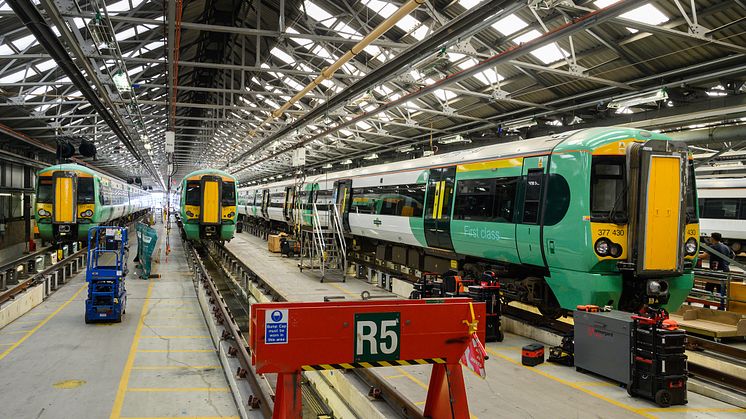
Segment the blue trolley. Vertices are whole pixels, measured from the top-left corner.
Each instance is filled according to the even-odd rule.
[[[125,278],[127,274],[127,227],[96,226],[89,229],[88,234],[88,250],[86,279],[88,283],[88,297],[86,301],[85,322],[89,323],[98,321],[121,322],[126,309],[126,299]]]

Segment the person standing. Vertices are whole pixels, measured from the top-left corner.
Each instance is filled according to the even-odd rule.
[[[709,266],[711,270],[726,272],[730,272],[730,261],[707,249],[701,258],[709,260]],[[735,259],[735,252],[728,246],[722,243],[722,235],[717,232],[713,232],[710,236],[710,248],[719,253],[731,259]],[[719,295],[721,303],[719,309],[724,309],[723,305],[722,290],[721,284],[712,282],[707,282],[705,285],[705,290]],[[704,306],[709,309],[709,304]]]

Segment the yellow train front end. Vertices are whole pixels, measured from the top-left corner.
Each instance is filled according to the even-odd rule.
[[[236,197],[236,185],[235,178],[223,172],[212,170],[203,170],[188,174],[182,182],[181,203],[181,216],[185,232],[188,239],[193,241],[208,240],[226,241],[233,238],[237,216]]]
[[[87,231],[96,214],[94,176],[89,170],[71,165],[60,165],[40,171],[38,175],[36,194],[35,217],[40,233],[43,239],[54,243],[76,241],[86,237]]]

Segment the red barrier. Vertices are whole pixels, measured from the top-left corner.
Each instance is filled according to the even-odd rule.
[[[470,342],[469,323],[472,319],[470,304],[474,310],[474,319],[483,325],[486,314],[485,303],[473,303],[469,298],[448,298],[450,299],[396,300],[308,303],[277,303],[255,304],[251,305],[250,344],[253,363],[259,373],[278,373],[275,404],[274,418],[301,418],[300,371],[361,368],[431,363],[433,367],[425,408],[425,416],[436,418],[469,418],[469,414],[460,360]],[[482,325],[476,332],[483,342],[485,330]]]

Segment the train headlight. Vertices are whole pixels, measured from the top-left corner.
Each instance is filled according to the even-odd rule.
[[[687,255],[693,255],[696,253],[698,244],[696,239],[694,238],[690,238],[686,241],[685,246],[685,250]]]
[[[618,258],[622,253],[622,249],[621,245],[617,244],[612,244],[609,251],[611,256],[615,258]]]
[[[229,218],[233,218],[235,214],[234,212],[231,212],[225,217]]]
[[[93,211],[89,209],[80,214],[81,217],[85,217],[88,218],[93,216]]]
[[[39,209],[38,212],[39,216],[43,217],[47,217],[51,216],[51,213],[48,211],[43,209]]]
[[[608,256],[609,256],[611,246],[609,241],[605,239],[601,238],[601,239],[597,240],[594,246],[595,251],[598,255],[603,257]]]
[[[194,217],[194,214],[190,211],[186,211],[186,215],[189,217]]]

